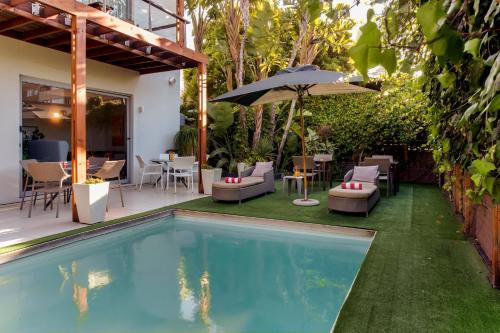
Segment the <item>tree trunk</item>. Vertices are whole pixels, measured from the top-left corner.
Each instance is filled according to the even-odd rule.
[[[276,169],[280,165],[283,152],[286,142],[290,128],[292,124],[295,108],[296,100],[294,99],[291,104],[286,124],[278,150],[276,161]],[[288,63],[288,67],[292,66],[302,43],[302,41],[307,31],[308,23],[308,15],[309,14],[305,13],[302,18],[299,28],[299,35],[293,46]]]
[[[281,160],[283,152],[286,142],[289,131],[292,124],[293,118],[295,111],[296,99],[293,99],[291,103],[287,121],[281,141],[279,146],[278,151],[276,162],[276,168],[278,168],[281,162]]]
[[[257,105],[259,106],[255,106],[255,130],[253,138],[253,149],[256,149],[260,141],[262,129],[263,111],[264,110],[263,105]]]
[[[269,137],[271,138],[271,142],[275,141],[274,140],[274,135],[276,124],[276,110],[277,106],[276,103],[273,103],[271,108],[269,126]]]
[[[243,29],[240,42],[238,61],[236,64],[236,81],[237,87],[243,86],[244,68],[244,53],[246,41],[247,33],[249,25],[249,0],[240,0],[240,11],[243,25]],[[240,122],[243,140],[244,144],[247,145],[248,143],[248,133],[246,108],[240,105]]]

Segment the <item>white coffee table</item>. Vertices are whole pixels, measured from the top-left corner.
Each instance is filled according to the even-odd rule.
[[[288,176],[283,176],[282,181],[283,193],[285,190],[285,183],[287,183],[288,189],[288,196],[292,195],[291,194],[291,187],[292,181],[295,181],[296,183],[298,195],[299,193],[300,195],[302,190],[303,176],[299,176],[287,175]]]

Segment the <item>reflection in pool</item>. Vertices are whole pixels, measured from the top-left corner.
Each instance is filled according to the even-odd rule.
[[[0,332],[246,332],[328,332],[338,314],[369,247],[371,239],[340,236],[329,233],[316,233],[227,223],[183,217],[170,217],[80,242],[0,266]]]

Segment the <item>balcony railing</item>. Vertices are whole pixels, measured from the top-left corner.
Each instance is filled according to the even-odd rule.
[[[175,0],[80,0],[79,1],[109,14],[131,23],[141,28],[155,33],[170,40],[175,41],[183,46],[186,26],[189,22],[181,16],[177,14],[177,9],[169,9],[167,5],[176,4]]]

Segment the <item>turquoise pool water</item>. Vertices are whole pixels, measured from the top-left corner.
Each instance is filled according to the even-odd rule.
[[[370,239],[244,225],[182,217],[168,217],[159,220],[76,243],[22,259],[0,266],[0,332],[65,332],[228,332],[329,332],[345,299],[370,245]]]

